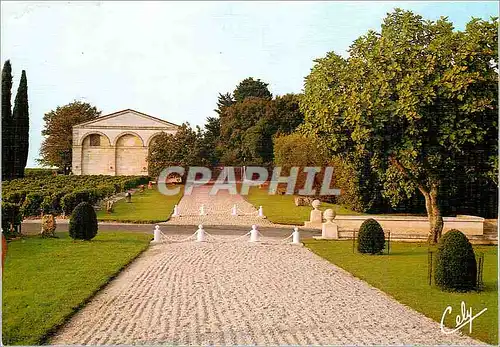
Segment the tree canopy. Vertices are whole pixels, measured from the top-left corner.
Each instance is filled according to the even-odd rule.
[[[267,88],[268,84],[263,82],[259,79],[255,80],[251,77],[249,77],[240,82],[236,88],[233,93],[234,100],[237,102],[242,102],[245,98],[252,97],[260,98],[269,100],[272,99],[272,95]]]
[[[22,70],[20,81],[14,103],[13,111],[11,102],[12,96],[12,69],[10,61],[8,59],[4,64],[2,71],[2,99],[1,103],[2,119],[2,180],[24,177],[24,172],[27,162],[29,142],[29,116],[28,89],[26,71]]]
[[[220,117],[220,133],[219,150],[222,162],[227,165],[270,165],[273,160],[273,136],[280,134],[288,134],[294,131],[297,126],[303,122],[303,114],[299,109],[299,96],[291,94],[282,96],[278,96],[274,100],[252,97],[246,98],[242,101],[225,108]]]
[[[439,201],[439,195],[444,181],[450,180],[464,156],[472,155],[487,158],[481,165],[485,175],[494,176],[497,153],[498,81],[498,20],[494,18],[488,21],[475,19],[468,23],[464,31],[455,31],[452,24],[444,17],[436,21],[425,20],[412,12],[397,9],[384,19],[380,33],[370,31],[353,42],[346,59],[332,52],[318,60],[306,80],[301,108],[305,116],[305,124],[300,128],[304,133],[318,136],[332,153],[356,160],[366,157],[383,181],[384,194],[394,203],[418,190],[424,196],[430,223],[429,241],[436,242],[441,235],[443,224]],[[477,163],[468,163],[473,167],[480,167]]]
[[[2,70],[2,92],[1,99],[2,127],[2,180],[7,179],[13,176],[13,162],[12,153],[13,139],[12,135],[14,134],[12,114],[12,107],[11,103],[12,95],[12,86],[13,82],[12,71],[10,60],[6,60]]]
[[[82,123],[92,120],[100,116],[101,112],[94,106],[88,103],[75,101],[66,105],[58,107],[45,114],[43,118],[45,126],[41,133],[45,138],[42,143],[40,151],[41,158],[37,160],[43,165],[55,166],[64,171],[65,175],[70,172],[72,163],[73,126]]]
[[[29,116],[28,93],[27,79],[25,70],[22,70],[20,82],[16,96],[12,115],[14,124],[13,145],[13,163],[14,177],[24,177],[24,171],[27,163],[29,144]]]
[[[183,123],[179,128],[175,134],[163,133],[156,136],[150,145],[148,157],[147,158],[149,171],[149,175],[153,177],[158,177],[162,170],[170,166],[180,166],[184,167],[193,166],[206,166],[208,162],[207,150],[203,141],[203,133],[199,127],[196,131],[190,127],[189,123]]]

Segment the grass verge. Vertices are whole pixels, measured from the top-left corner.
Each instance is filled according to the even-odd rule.
[[[311,206],[296,206],[294,202],[294,195],[268,195],[268,188],[251,187],[248,195],[244,197],[247,201],[256,207],[263,206],[264,213],[271,222],[280,224],[303,225],[304,221],[308,221],[310,217]],[[333,209],[338,215],[359,215],[360,213],[351,210],[341,205],[325,203],[321,203],[320,210]]]
[[[45,239],[35,236],[9,242],[3,277],[3,295],[2,330],[3,344],[12,345],[36,345],[46,342],[48,337],[126,266],[148,247],[151,236],[140,233],[117,233],[108,232],[99,234],[91,241],[73,241],[67,233],[57,233],[58,238]]]
[[[127,203],[125,199],[116,202],[113,207],[114,211],[109,214],[103,209],[97,212],[97,217],[99,221],[112,221],[128,223],[155,223],[169,220],[175,206],[183,196],[183,186],[180,186],[179,194],[168,196],[161,193],[155,189],[151,190],[147,189],[143,192],[138,191],[132,195],[131,203]],[[174,187],[170,186],[169,189]]]
[[[484,252],[484,290],[480,292],[457,293],[441,291],[438,287],[428,285],[427,244],[415,243],[391,242],[391,254],[377,255],[366,255],[352,252],[352,241],[324,241],[308,239],[304,243],[310,250],[361,279],[387,293],[398,301],[439,322],[447,306],[452,306],[452,311],[445,321],[446,326],[451,328],[455,327],[455,317],[460,314],[461,302],[465,302],[467,308],[472,307],[473,315],[487,307],[487,311],[473,321],[472,337],[494,345],[498,344],[498,289],[497,246],[474,246],[475,252]],[[468,325],[460,330],[465,334],[469,334]]]

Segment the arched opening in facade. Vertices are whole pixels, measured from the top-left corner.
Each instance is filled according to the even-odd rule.
[[[107,172],[113,171],[110,165],[113,166],[113,160],[112,162],[113,154],[111,144],[109,139],[106,135],[98,133],[91,133],[86,135],[82,142],[82,154],[81,161],[82,174],[89,175],[95,175],[102,174],[103,170]]]
[[[147,153],[147,148],[143,145],[143,141],[137,134],[128,133],[120,136],[116,142],[116,175],[147,175],[147,164],[145,160]]]

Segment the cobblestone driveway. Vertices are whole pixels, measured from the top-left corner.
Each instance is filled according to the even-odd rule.
[[[227,190],[220,190],[215,196],[209,195],[210,190],[212,186],[205,185],[194,188],[191,195],[184,195],[179,204],[180,217],[171,217],[169,221],[161,224],[186,225],[196,225],[200,224],[207,225],[232,225],[249,226],[256,224],[260,226],[270,226],[275,225],[266,219],[258,217],[258,211],[240,195],[230,195]],[[231,216],[231,210],[236,204],[239,216]],[[203,204],[206,215],[200,217],[200,209]]]
[[[153,246],[115,280],[70,321],[52,340],[51,344],[129,344],[236,345],[319,345],[456,344],[477,344],[478,342],[463,336],[442,334],[437,323],[410,309],[302,247],[288,245],[252,244],[244,241],[236,243],[181,243],[161,244]]]

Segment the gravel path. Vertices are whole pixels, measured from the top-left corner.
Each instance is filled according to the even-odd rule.
[[[51,344],[155,344],[210,345],[306,345],[439,344],[480,344],[465,336],[442,334],[437,323],[400,304],[383,293],[312,253],[304,247],[276,244],[278,239],[267,239],[261,245],[246,242],[176,243],[154,245],[79,312],[52,340]],[[234,236],[219,236],[228,240]]]
[[[196,225],[200,224],[207,225],[231,225],[250,226],[254,224],[261,226],[271,226],[275,225],[265,218],[258,217],[258,211],[240,195],[230,195],[227,190],[219,190],[217,195],[209,195],[212,185],[205,185],[194,188],[191,195],[184,195],[178,205],[181,217],[171,217],[169,221],[161,224],[184,225]],[[239,215],[237,216],[231,216],[231,210],[236,203]],[[200,216],[200,211],[201,205],[204,205],[206,216]]]

